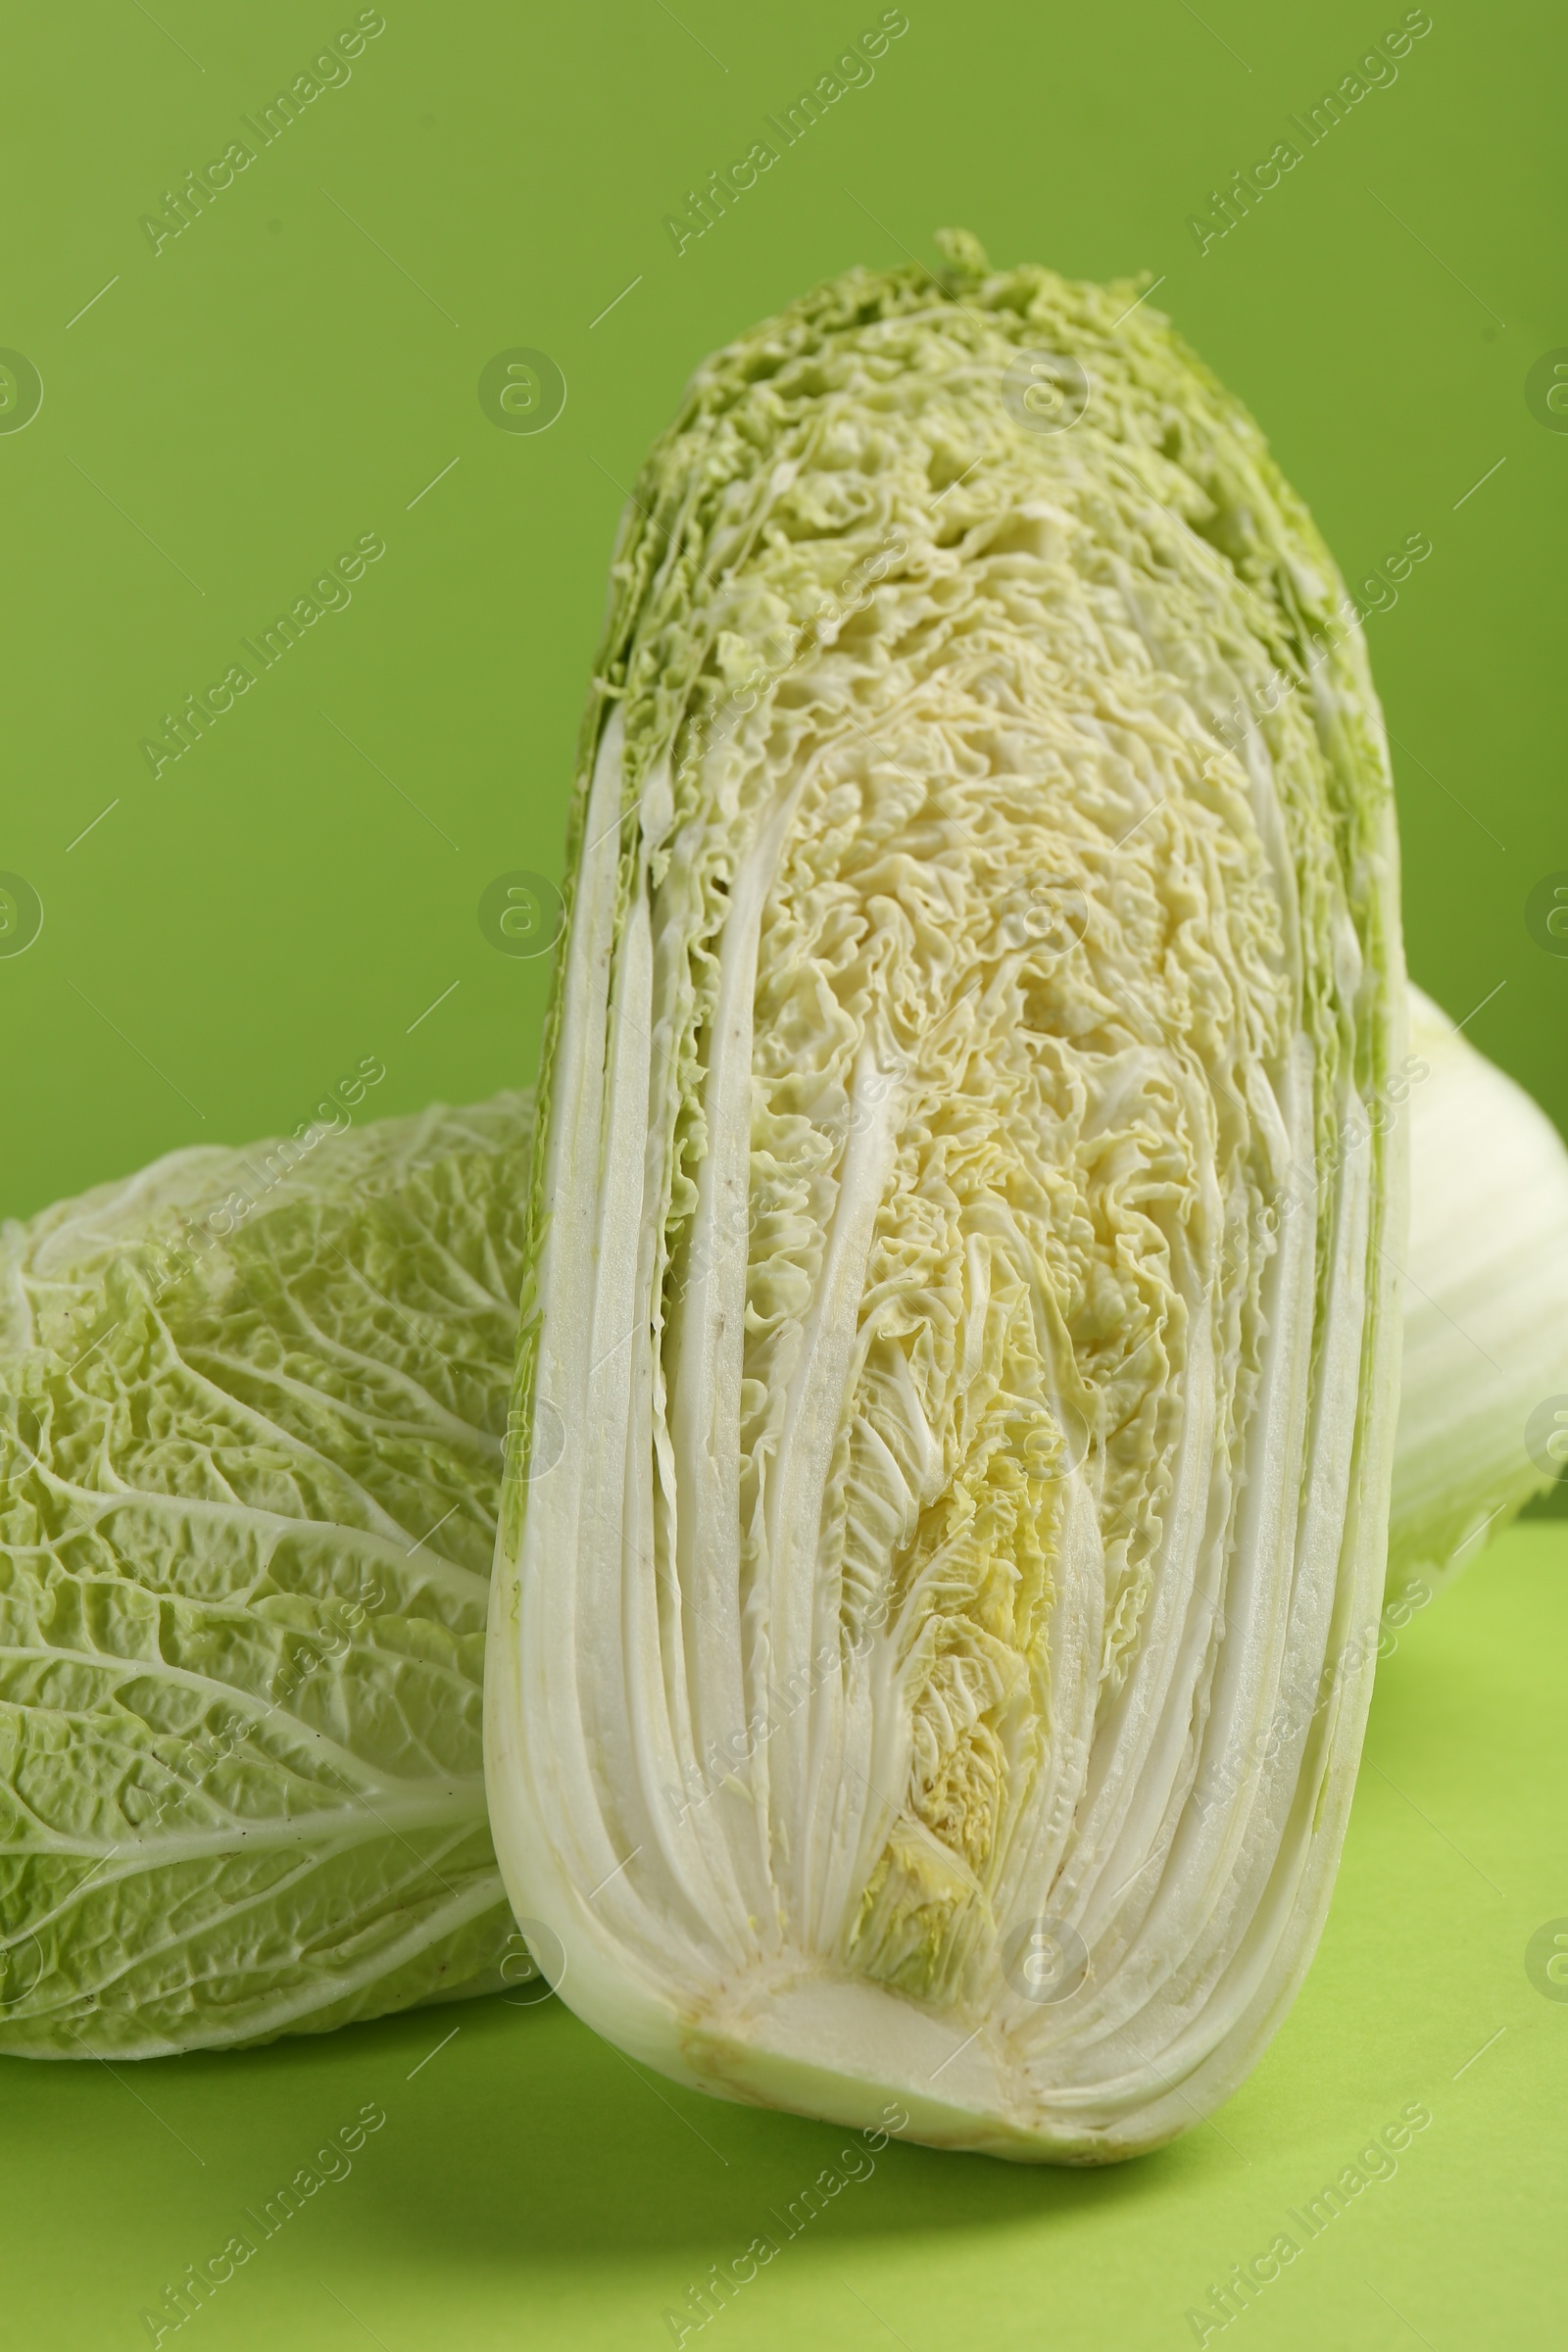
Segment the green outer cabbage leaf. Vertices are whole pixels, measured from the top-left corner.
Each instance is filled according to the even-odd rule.
[[[1402,1060],[1404,1012],[1392,785],[1362,641],[1328,554],[1250,419],[1129,285],[1073,284],[1038,268],[993,272],[970,239],[948,238],[948,272],[850,270],[709,360],[642,469],[618,544],[573,808],[570,915],[545,1051],[516,1408],[526,1440],[503,1499],[485,1709],[492,1829],[519,1924],[568,2003],[636,2057],[706,2090],[1022,2159],[1102,2163],[1168,2140],[1235,2087],[1282,2018],[1310,1957],[1330,1894],[1358,1759],[1385,1560],[1405,1199],[1403,1124],[1366,1119]],[[1320,1174],[1287,1218],[1279,1202],[1301,1164]]]
[[[480,1717],[486,1612],[516,1323],[531,1102],[517,1095],[300,1142],[182,1152],[0,1235],[0,2051],[42,2057],[140,2056],[267,2040],[499,1984],[516,1944],[486,1824]]]

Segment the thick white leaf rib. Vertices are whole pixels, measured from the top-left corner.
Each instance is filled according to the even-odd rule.
[[[520,1409],[566,1429],[560,1466],[516,1488],[502,1518],[487,1696],[487,1764],[499,1856],[515,1904],[562,1945],[564,1997],[636,2055],[701,2086],[862,2123],[896,2096],[918,2136],[1024,2156],[1099,2162],[1165,2138],[1245,2073],[1305,1966],[1331,1882],[1367,1690],[1342,1658],[1376,1599],[1393,1421],[1389,1253],[1402,1247],[1402,1135],[1363,1126],[1360,1151],[1329,1150],[1390,1078],[1402,1015],[1387,747],[1331,564],[1245,418],[1150,315],[1102,290],[972,267],[950,302],[908,273],[851,273],[708,365],[644,473],[616,552],[610,629],[588,730],[571,916],[550,1050]],[[1004,397],[1010,360],[1039,347],[1073,353],[1094,382],[1093,405],[1072,433],[1037,436]],[[1019,1938],[1043,1933],[1085,1958],[1059,2002],[1018,1972]]]

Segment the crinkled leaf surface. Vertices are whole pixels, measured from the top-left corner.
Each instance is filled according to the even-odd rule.
[[[948,273],[850,271],[713,358],[643,469],[618,547],[579,781],[572,908],[543,1084],[519,1409],[567,1436],[559,1466],[510,1490],[497,1567],[486,1740],[496,1843],[517,1911],[555,1937],[563,1996],[627,2048],[686,2082],[871,2127],[892,2108],[930,2141],[1091,2163],[1152,2145],[1190,2125],[1250,2066],[1299,1983],[1327,1905],[1358,1755],[1384,1564],[1398,1337],[1391,1269],[1402,1241],[1404,1129],[1365,1121],[1402,1045],[1403,986],[1387,752],[1359,631],[1326,551],[1250,420],[1129,286],[1073,285],[1041,269],[995,272],[959,238]]]
[[[144,2055],[318,2029],[494,1982],[513,1928],[486,1828],[480,1719],[487,1593],[515,1334],[530,1102],[505,1095],[481,1107],[378,1123],[313,1143],[187,1152],[3,1232],[0,1276],[0,2049],[39,2056]]]

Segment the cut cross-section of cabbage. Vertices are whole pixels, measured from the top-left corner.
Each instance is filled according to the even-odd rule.
[[[486,1610],[516,1325],[530,1101],[507,1095],[485,1105],[250,1147],[186,1151],[0,1234],[0,2052],[41,2057],[140,2056],[264,2040],[499,1984],[514,1934],[486,1825],[480,1715]]]
[[[493,1592],[485,1740],[493,1831],[514,1910],[568,2003],[624,2048],[689,2084],[863,2126],[902,2111],[912,2137],[1022,2158],[1100,2163],[1168,2140],[1236,2085],[1278,2024],[1308,1962],[1328,1902],[1359,1753],[1385,1559],[1404,1219],[1404,1121],[1368,1116],[1402,1067],[1404,1011],[1392,789],[1361,636],[1331,561],[1250,419],[1130,287],[990,270],[969,239],[948,240],[949,273],[852,271],[709,361],[644,469],[621,532],[574,816],[572,905],[546,1051],[517,1404],[536,1473],[508,1485]]]

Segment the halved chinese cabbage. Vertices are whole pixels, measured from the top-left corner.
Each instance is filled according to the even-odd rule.
[[[535,1458],[564,1431],[560,1463],[507,1489],[494,1587],[485,1731],[493,1831],[518,1920],[568,2003],[637,2057],[707,2090],[869,2126],[897,2099],[916,2139],[1022,2158],[1100,2163],[1168,2140],[1235,2086],[1283,2016],[1311,1955],[1332,1886],[1359,1752],[1385,1562],[1405,1206],[1404,1121],[1369,1121],[1405,1051],[1394,815],[1383,730],[1358,627],[1328,554],[1249,418],[1129,285],[1071,284],[1039,268],[996,272],[958,236],[946,272],[851,270],[708,361],[642,470],[617,549],[573,818],[571,906],[542,1080],[518,1407]],[[1300,1165],[1320,1172],[1289,1218],[1277,1202]]]

